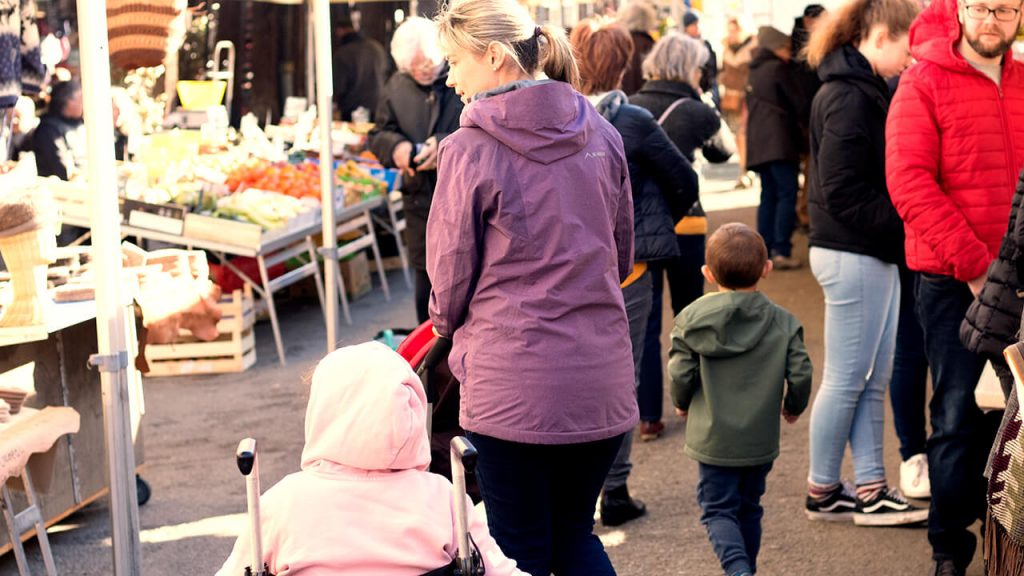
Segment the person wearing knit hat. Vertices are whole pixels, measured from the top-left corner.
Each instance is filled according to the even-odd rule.
[[[781,49],[790,47],[791,43],[791,37],[771,26],[763,26],[759,28],[757,38],[759,46],[773,52]]]
[[[760,205],[758,211],[758,230],[768,246],[775,268],[781,270],[797,268],[801,263],[792,256],[792,235],[794,228],[802,134],[801,123],[801,95],[794,76],[790,37],[773,27],[763,26],[758,31],[758,47],[751,61],[747,98],[749,112],[747,134],[747,167],[760,175],[762,187]]]
[[[709,57],[701,69],[701,76],[699,82],[699,87],[702,92],[711,96],[716,109],[720,107],[720,98],[718,84],[718,61],[717,56],[709,42],[702,38],[698,23],[700,18],[696,12],[689,11],[683,16],[682,27],[685,34],[702,42],[708,51]]]

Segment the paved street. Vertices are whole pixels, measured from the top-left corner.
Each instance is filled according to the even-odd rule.
[[[324,330],[316,300],[287,302],[280,311],[290,364],[282,368],[276,361],[269,323],[257,326],[259,364],[244,374],[203,377],[151,379],[146,381],[146,465],[142,475],[152,484],[153,499],[140,510],[145,574],[212,574],[226,557],[239,530],[244,527],[245,487],[234,465],[233,452],[240,438],[252,435],[260,439],[264,490],[298,467],[303,440],[303,421],[310,371],[324,351]],[[783,425],[782,452],[769,478],[760,573],[767,575],[924,575],[929,565],[929,549],[924,528],[884,529],[807,522],[802,511],[808,460],[808,414],[793,426]],[[624,576],[673,575],[711,576],[721,574],[699,519],[695,495],[697,465],[683,455],[683,423],[666,412],[667,433],[660,441],[636,444],[630,490],[648,505],[650,515],[616,530],[599,530],[619,573]],[[104,499],[53,528],[51,539],[60,574],[102,575],[112,573],[108,505]],[[773,273],[763,288],[774,301],[795,313],[803,324],[818,383],[823,359],[823,302],[821,290],[806,267],[796,271]],[[383,327],[410,327],[415,323],[411,293],[398,273],[391,274],[393,300],[387,303],[378,289],[353,305],[354,325],[341,327],[342,345],[365,341]],[[757,192],[725,193],[736,175],[719,171],[704,189],[712,228],[731,220],[753,225],[755,212],[749,201]],[[899,462],[891,416],[887,415],[886,463],[891,483],[896,483]],[[0,574],[16,574],[13,555],[0,558]],[[797,255],[806,261],[806,237],[798,236]],[[980,553],[968,574],[982,575]],[[37,560],[38,550],[33,542],[29,554]],[[666,334],[672,320],[665,315]]]

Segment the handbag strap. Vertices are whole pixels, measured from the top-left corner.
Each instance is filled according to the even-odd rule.
[[[674,110],[685,101],[690,98],[683,97],[676,100],[670,104],[668,108],[664,111],[658,119],[659,126],[663,125],[665,121]]]

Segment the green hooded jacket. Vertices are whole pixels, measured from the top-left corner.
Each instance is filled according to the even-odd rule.
[[[737,467],[761,465],[772,461],[779,455],[781,409],[794,416],[803,413],[809,401],[813,369],[803,341],[802,326],[792,314],[773,303],[761,292],[717,292],[705,295],[684,309],[675,320],[668,370],[672,381],[671,394],[675,407],[688,411],[685,452],[697,461],[711,465]]]

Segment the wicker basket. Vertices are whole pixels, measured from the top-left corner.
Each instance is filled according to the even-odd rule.
[[[108,29],[110,57],[113,64],[125,69],[159,66],[164,60],[168,52],[175,20],[181,16],[183,9],[181,0],[107,0]]]

